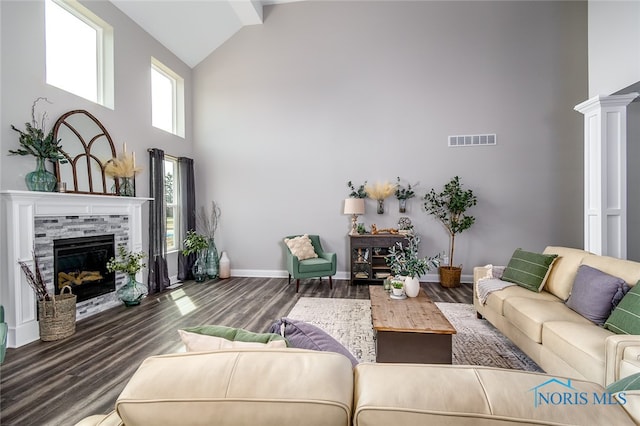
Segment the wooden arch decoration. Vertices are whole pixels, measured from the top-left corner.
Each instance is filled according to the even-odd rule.
[[[74,110],[66,113],[57,120],[54,127],[54,138],[61,141],[62,152],[68,162],[64,163],[56,162],[55,167],[56,175],[59,182],[65,182],[67,186],[67,192],[76,193],[110,195],[115,195],[119,193],[119,181],[105,174],[105,168],[108,162],[117,156],[111,137],[99,120],[86,110]]]

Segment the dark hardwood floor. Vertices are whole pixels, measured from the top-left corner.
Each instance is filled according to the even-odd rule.
[[[5,361],[0,368],[0,424],[4,426],[47,425],[72,425],[88,415],[111,412],[118,396],[143,359],[153,355],[175,352],[183,348],[176,329],[201,324],[217,324],[248,329],[257,332],[265,332],[275,320],[287,314],[301,296],[368,299],[370,294],[366,285],[352,286],[345,280],[335,280],[331,291],[327,280],[306,280],[301,282],[299,294],[295,294],[295,284],[288,285],[285,278],[232,278],[201,283],[189,282],[179,288],[146,298],[141,305],[134,307],[117,307],[78,322],[75,334],[69,338],[53,342],[35,342],[17,349],[8,349]],[[472,303],[472,286],[464,283],[459,288],[445,289],[436,283],[421,283],[433,301]]]

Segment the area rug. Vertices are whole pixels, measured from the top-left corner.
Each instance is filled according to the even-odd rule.
[[[473,305],[457,303],[435,303],[457,330],[457,334],[453,335],[453,364],[462,365],[479,365],[533,371],[542,371],[536,364],[487,321],[477,319]],[[346,347],[361,362],[375,362],[375,344],[371,318],[370,300],[301,297],[287,317],[308,322],[324,330]]]

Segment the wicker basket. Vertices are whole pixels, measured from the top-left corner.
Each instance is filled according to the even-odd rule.
[[[461,273],[462,269],[458,267],[453,267],[447,266],[445,267],[440,267],[439,270],[440,278],[440,282],[443,287],[450,288],[459,287],[461,278]]]
[[[52,301],[38,301],[38,307],[39,321],[40,339],[43,341],[53,341],[65,338],[75,334],[76,318],[76,295],[72,295],[70,286],[65,286],[59,295],[55,295]],[[69,293],[64,293],[67,288]]]

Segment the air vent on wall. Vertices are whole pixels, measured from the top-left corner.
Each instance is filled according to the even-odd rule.
[[[467,135],[449,136],[448,141],[448,147],[471,146],[479,146],[496,145],[496,134],[483,134],[479,135]]]

